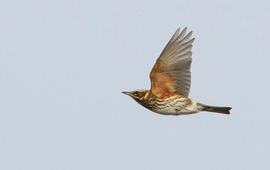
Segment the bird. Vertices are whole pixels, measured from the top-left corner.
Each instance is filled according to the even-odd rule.
[[[231,107],[223,107],[207,105],[198,102],[189,98],[189,94],[191,83],[191,74],[190,70],[192,61],[192,49],[195,38],[192,38],[192,31],[187,32],[187,26],[183,29],[178,28],[169,41],[161,53],[153,67],[150,73],[151,86],[150,90],[140,89],[132,91],[126,91],[122,92],[132,98],[141,105],[150,110],[156,113],[163,115],[188,115],[196,113],[203,111],[220,113],[225,114],[230,114]]]

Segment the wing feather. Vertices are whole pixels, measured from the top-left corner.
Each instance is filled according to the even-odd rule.
[[[195,39],[191,38],[192,32],[187,33],[187,28],[184,28],[181,32],[179,27],[167,44],[159,57],[156,62],[150,74],[151,84],[151,92],[155,95],[159,97],[163,97],[171,94],[176,92],[186,97],[188,97],[190,87],[191,83],[191,76],[190,69],[192,60],[191,55],[192,57],[192,44]]]

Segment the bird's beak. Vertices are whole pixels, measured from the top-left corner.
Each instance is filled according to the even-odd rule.
[[[126,91],[122,92],[123,94],[130,95],[130,92],[127,92]]]

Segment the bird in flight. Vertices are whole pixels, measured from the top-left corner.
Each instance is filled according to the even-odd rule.
[[[159,57],[156,62],[150,73],[151,85],[151,90],[137,90],[129,92],[122,92],[131,97],[137,102],[148,109],[154,112],[165,115],[184,115],[196,113],[202,111],[214,112],[226,114],[230,114],[231,107],[225,107],[211,106],[200,103],[193,100],[188,97],[191,83],[191,74],[190,69],[192,60],[191,55],[192,57],[192,44],[195,39],[191,38],[192,32],[187,33],[187,28],[185,28],[181,31],[179,27],[169,41]]]

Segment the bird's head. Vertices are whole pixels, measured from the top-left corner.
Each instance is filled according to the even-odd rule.
[[[142,101],[147,97],[149,90],[134,90],[136,91],[126,92],[121,92],[129,96],[138,102],[141,102]]]

